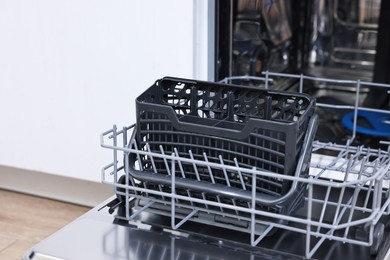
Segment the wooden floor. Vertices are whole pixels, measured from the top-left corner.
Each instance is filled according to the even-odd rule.
[[[90,208],[69,204],[52,200],[22,194],[3,190],[0,189],[0,259],[20,259],[25,252],[34,245],[77,218],[89,210]]]

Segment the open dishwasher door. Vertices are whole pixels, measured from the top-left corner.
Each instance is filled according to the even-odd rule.
[[[26,252],[22,259],[26,260],[93,259],[206,259],[290,259],[305,259],[304,252],[305,236],[296,232],[279,230],[258,247],[252,247],[244,242],[236,242],[248,239],[247,235],[240,233],[233,233],[221,228],[206,227],[200,224],[193,224],[187,232],[172,231],[169,227],[169,220],[164,217],[158,217],[160,224],[158,227],[134,222],[130,223],[114,220],[109,211],[110,207],[106,205],[117,197],[113,196],[75,221],[41,242]],[[386,259],[386,251],[389,247],[388,234],[386,229],[382,249],[377,256],[370,256],[370,248],[339,242],[327,241],[311,259],[335,259],[347,257],[351,259]],[[156,216],[149,215],[150,220],[156,222]],[[119,206],[112,214],[118,214]],[[198,234],[201,228],[203,235]],[[205,232],[208,228],[209,235]],[[217,238],[225,236],[226,238]]]

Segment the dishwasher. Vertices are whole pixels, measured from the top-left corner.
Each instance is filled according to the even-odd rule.
[[[301,242],[285,253],[306,258],[318,258],[323,248],[329,249],[333,243],[352,245],[369,250],[369,255],[375,257],[384,245],[387,237],[388,216],[390,212],[389,181],[390,158],[388,144],[390,111],[364,107],[361,100],[371,87],[389,89],[389,85],[362,81],[321,78],[299,74],[274,73],[266,71],[262,77],[230,77],[218,83],[166,77],[159,80],[137,98],[137,123],[119,129],[115,126],[101,135],[101,146],[112,151],[113,161],[102,169],[102,182],[115,187],[117,198],[109,205],[116,221],[123,224],[134,223],[146,225],[151,229],[176,234],[184,240],[190,240],[194,237],[202,237],[203,243],[221,248],[244,248],[249,252],[270,244],[274,246],[289,236]],[[312,97],[314,92],[324,92],[324,85],[329,92],[330,86],[344,86],[339,94],[337,88],[332,90],[342,102],[342,92],[348,89],[355,94],[352,105],[335,102],[317,94],[317,100]],[[274,86],[285,79],[296,82],[292,91],[273,90]],[[335,142],[328,134],[333,131],[337,134],[337,128],[347,133],[345,142]],[[367,133],[378,138],[378,147],[371,147],[366,145]],[[178,257],[186,252],[171,253],[165,250],[161,252],[160,259],[165,259],[168,255]],[[339,121],[339,125],[329,124],[329,117]],[[192,253],[193,260],[202,255]],[[231,82],[245,83],[245,87]],[[148,249],[153,251],[155,244]],[[293,251],[298,248],[299,253]]]
[[[389,102],[390,35],[388,31],[390,2],[376,0],[216,0],[207,2],[213,7],[208,45],[211,71],[209,81],[167,77],[157,81],[137,98],[137,120],[119,128],[115,126],[100,135],[101,145],[113,158],[101,171],[102,182],[113,187],[115,194],[73,223],[29,251],[23,259],[290,259],[390,259],[389,218],[390,209],[389,172],[390,117]]]

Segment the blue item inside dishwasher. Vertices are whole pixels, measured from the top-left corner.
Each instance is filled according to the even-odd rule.
[[[357,120],[356,132],[360,134],[370,135],[374,136],[383,137],[390,137],[390,114],[381,112],[365,111],[358,111]],[[353,129],[354,112],[350,112],[343,117],[342,122],[345,127],[352,131]],[[360,124],[359,119],[363,119],[368,126]]]

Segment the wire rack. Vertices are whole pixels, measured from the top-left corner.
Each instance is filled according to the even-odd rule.
[[[341,106],[317,103],[317,107],[325,107],[335,109],[348,109],[354,112],[354,120],[352,134],[345,144],[338,144],[331,142],[315,141],[304,145],[302,155],[311,150],[311,158],[309,176],[299,174],[305,166],[302,159],[294,175],[285,175],[237,165],[229,165],[209,159],[206,153],[202,158],[195,158],[189,149],[187,157],[176,153],[167,153],[161,145],[159,151],[150,151],[147,144],[143,149],[137,146],[135,125],[119,129],[115,126],[101,135],[101,146],[112,150],[113,161],[102,169],[102,182],[114,186],[118,196],[125,204],[125,215],[116,217],[130,222],[146,211],[171,217],[171,229],[179,229],[185,222],[192,221],[219,226],[250,233],[250,245],[256,246],[276,228],[302,233],[306,236],[305,251],[306,258],[311,258],[325,240],[331,240],[371,247],[371,251],[374,255],[378,250],[384,231],[384,226],[379,220],[390,213],[389,169],[390,165],[389,149],[376,149],[368,147],[352,145],[356,135],[358,111],[362,110],[375,111],[379,110],[359,107],[359,98],[362,86],[389,87],[388,85],[368,83],[357,81],[345,81],[316,78],[300,75],[272,73],[267,72],[262,80],[264,88],[269,88],[276,77],[297,78],[299,92],[304,92],[305,82],[348,84],[356,86],[355,106]],[[292,188],[303,187],[304,206],[290,214],[269,210],[267,206],[276,204],[275,197],[257,193],[257,179],[272,179],[293,183]],[[150,177],[158,175],[157,162],[162,162],[168,173],[159,183],[148,183],[139,179],[137,174],[142,174],[145,160],[149,163]],[[212,179],[214,171],[222,172],[228,187],[230,175],[234,174],[243,184],[249,180],[251,185],[242,185],[242,189],[231,187],[219,189]],[[200,169],[211,178],[209,185],[186,181],[183,165],[191,164],[195,172]],[[309,134],[313,134],[314,129],[308,129]]]

